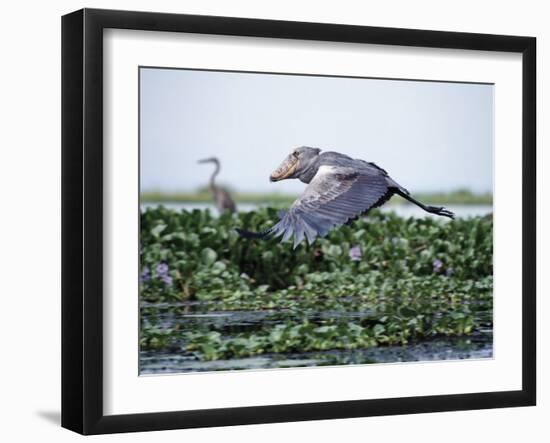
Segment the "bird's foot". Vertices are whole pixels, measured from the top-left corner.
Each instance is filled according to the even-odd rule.
[[[450,211],[443,207],[427,206],[428,212],[438,215],[448,217],[452,219],[454,219],[455,215],[454,213]]]

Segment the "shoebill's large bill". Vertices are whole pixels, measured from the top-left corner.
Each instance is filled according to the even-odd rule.
[[[303,193],[288,210],[279,211],[280,220],[272,227],[259,233],[237,230],[244,238],[271,238],[282,237],[282,241],[286,241],[293,237],[294,249],[305,239],[311,244],[317,236],[324,236],[331,230],[366,213],[371,209],[380,206],[390,199],[392,195],[397,194],[432,214],[453,218],[455,214],[442,207],[428,206],[411,197],[408,191],[392,179],[385,170],[373,163],[351,158],[343,154],[332,152],[322,152],[319,148],[299,147],[292,152],[271,175],[270,180],[277,181],[288,179],[297,179],[308,184]]]

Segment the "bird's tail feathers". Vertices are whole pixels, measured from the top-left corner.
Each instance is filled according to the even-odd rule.
[[[386,179],[390,188],[395,188],[397,191],[397,193],[401,193],[400,192],[407,195],[410,195],[410,192],[405,188],[398,183],[390,177],[387,177]]]

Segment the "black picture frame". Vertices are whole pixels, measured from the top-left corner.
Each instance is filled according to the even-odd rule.
[[[62,17],[62,426],[83,434],[93,434],[281,422],[523,406],[535,405],[536,399],[536,96],[536,38],[526,37],[402,29],[192,15],[83,9]],[[523,185],[522,226],[522,390],[493,392],[299,404],[283,404],[262,406],[121,415],[104,415],[103,410],[102,276],[103,256],[103,150],[102,146],[103,128],[103,30],[108,28],[310,40],[509,52],[522,54],[523,77],[522,118],[522,179]]]

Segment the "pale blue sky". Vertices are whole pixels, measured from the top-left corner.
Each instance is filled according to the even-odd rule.
[[[270,184],[269,175],[294,147],[304,145],[335,151],[376,163],[386,169],[395,180],[412,192],[450,191],[459,188],[468,188],[477,192],[492,191],[493,119],[493,85],[487,85],[369,79],[359,79],[141,68],[141,190],[189,191],[206,184],[212,169],[212,165],[198,165],[196,160],[216,155],[223,163],[219,182],[241,191],[300,192],[305,185],[295,179]]]

